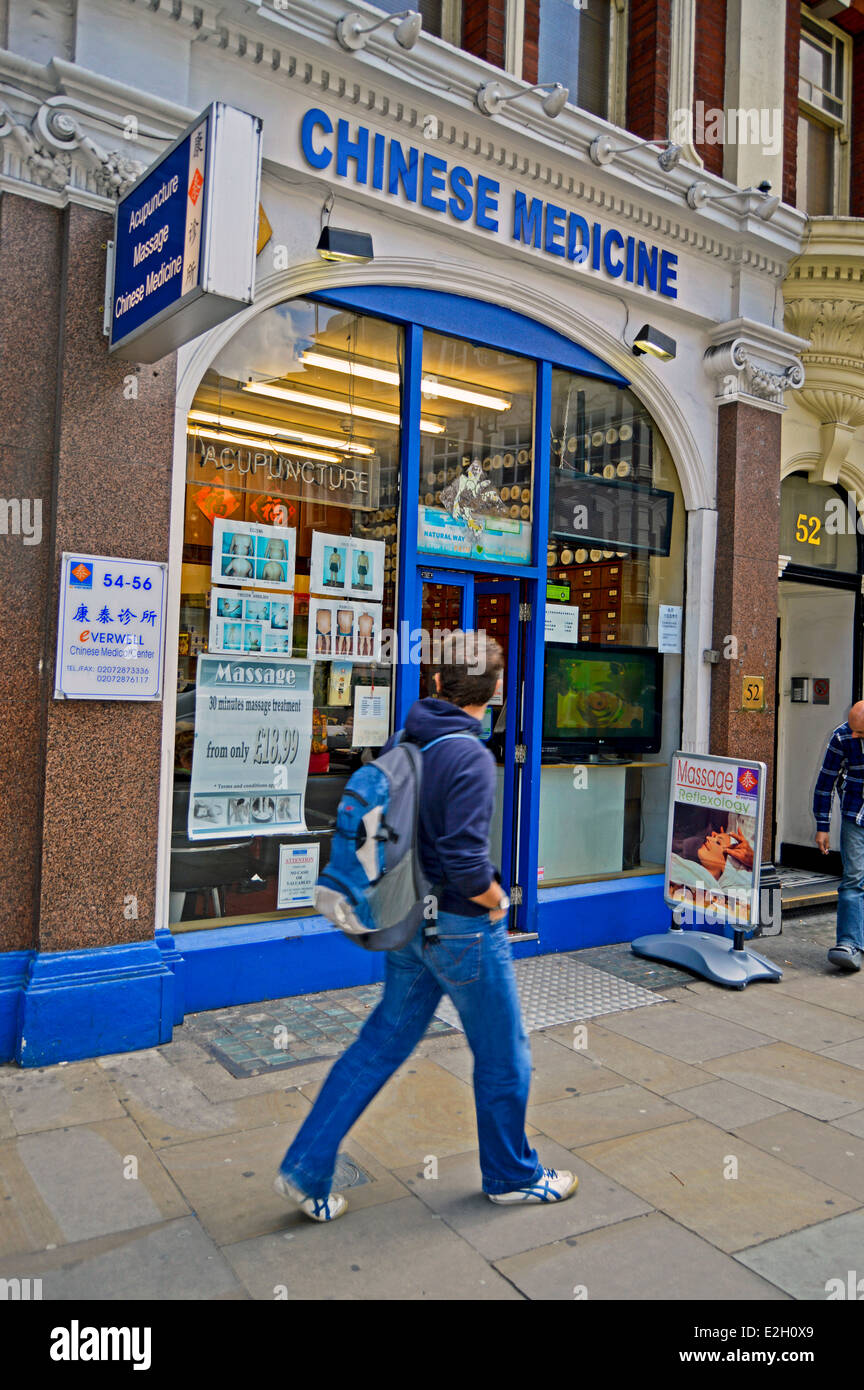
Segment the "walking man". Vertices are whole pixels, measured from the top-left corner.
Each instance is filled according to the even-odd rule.
[[[830,850],[830,822],[833,792],[838,780],[841,812],[841,850],[843,873],[838,895],[837,944],[828,951],[829,961],[845,970],[860,971],[864,949],[864,745],[864,700],[851,706],[847,721],[834,730],[829,741],[815,788],[813,808],[817,826],[816,843],[823,855]]]
[[[573,1173],[543,1168],[524,1131],[531,1070],[530,1049],[521,1016],[506,925],[509,901],[489,857],[489,831],[496,786],[495,760],[478,738],[487,704],[497,688],[503,665],[501,646],[483,634],[455,633],[443,638],[441,664],[433,676],[438,697],[417,700],[407,715],[404,736],[424,747],[418,835],[420,860],[430,883],[438,886],[437,941],[425,941],[423,927],[404,948],[387,952],[384,995],[351,1047],[337,1060],[281,1165],[275,1190],[299,1203],[304,1213],[318,1221],[332,1220],[346,1211],[346,1197],[330,1192],[340,1142],[376,1094],[422,1039],[443,994],[448,994],[457,1010],[475,1061],[473,1077],[483,1191],[496,1203],[556,1202],[571,1197],[578,1183]]]

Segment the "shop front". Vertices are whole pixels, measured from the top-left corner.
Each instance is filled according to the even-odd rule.
[[[351,948],[313,911],[310,882],[328,860],[339,800],[349,775],[401,725],[412,700],[429,693],[430,668],[446,631],[483,629],[497,638],[507,657],[502,689],[488,712],[484,736],[499,766],[492,853],[511,892],[513,943],[526,952],[592,944],[626,933],[621,903],[640,925],[663,914],[660,890],[670,755],[680,745],[686,516],[675,467],[659,429],[622,374],[565,336],[518,313],[466,296],[368,283],[285,300],[254,315],[222,346],[200,378],[187,418],[169,881],[169,927],[191,967],[217,935],[218,951],[276,933],[296,940],[307,967],[281,986],[291,992],[376,974],[381,963]],[[237,740],[234,702],[221,702],[200,730],[202,676],[213,654],[250,669],[290,658],[310,665],[312,699],[308,775],[295,772],[291,792],[253,787],[240,794],[207,790],[203,746],[220,752],[223,789],[231,782],[227,763],[252,745]],[[264,713],[251,739],[276,740],[282,719]]]
[[[784,392],[798,382],[801,341],[773,322],[778,286],[800,243],[802,216],[785,206],[764,218],[764,196],[702,172],[712,199],[691,198],[696,172],[577,107],[514,106],[491,116],[478,101],[490,65],[425,34],[412,50],[343,51],[329,6],[303,8],[302,25],[263,5],[221,46],[191,44],[182,107],[116,76],[76,73],[76,142],[56,155],[68,185],[24,199],[22,165],[8,154],[0,271],[41,308],[36,341],[59,413],[51,423],[35,412],[33,374],[12,360],[7,390],[38,423],[40,486],[58,511],[42,552],[6,550],[11,592],[38,591],[43,619],[19,668],[15,776],[39,832],[3,861],[24,906],[3,909],[0,1004],[4,1053],[27,1065],[157,1044],[191,1011],[380,979],[383,963],[316,916],[310,888],[330,855],[337,805],[352,770],[374,755],[427,686],[443,632],[485,628],[505,649],[505,677],[482,732],[498,766],[492,850],[510,894],[513,951],[524,956],[623,941],[668,927],[661,887],[671,758],[676,750],[772,758],[780,423]],[[263,157],[253,301],[152,364],[111,356],[102,332],[106,261],[117,182],[129,187],[216,98],[260,118]],[[162,702],[52,701],[56,581],[66,551],[166,565]],[[70,97],[47,67],[15,96],[17,119],[41,131]],[[93,157],[92,148],[120,138],[122,108],[138,121],[137,169]],[[126,56],[156,81],[162,42],[148,16]],[[742,710],[742,678],[763,677],[765,706]],[[23,496],[36,447],[22,435],[15,458]],[[328,260],[347,235],[362,259]],[[612,159],[595,159],[597,137],[611,141]],[[17,330],[26,337],[30,311],[18,306]],[[724,661],[731,633],[741,654]]]

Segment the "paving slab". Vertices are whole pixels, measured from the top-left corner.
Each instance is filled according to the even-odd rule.
[[[864,1039],[859,1039],[854,1041],[841,1044],[820,1050],[822,1055],[844,1063],[864,1070]]]
[[[608,1091],[588,1094],[528,1107],[528,1119],[538,1130],[570,1149],[622,1135],[643,1131],[657,1126],[676,1123],[689,1117],[686,1111],[642,1087],[627,1083]]]
[[[310,1106],[300,1091],[281,1088],[216,1104],[209,1100],[181,1070],[172,1066],[162,1054],[142,1058],[137,1053],[105,1066],[105,1071],[113,1090],[155,1149],[209,1135],[238,1131],[289,1122],[299,1125]]]
[[[772,1154],[864,1203],[864,1143],[844,1134],[833,1125],[794,1111],[787,1111],[773,1117],[737,1128],[736,1133],[748,1142]]]
[[[702,1063],[709,1059],[771,1043],[770,1036],[687,1005],[671,1002],[648,1008],[605,1017],[603,1026],[667,1055],[686,1062]]]
[[[850,1296],[850,1282],[855,1290],[854,1296],[858,1302],[864,1295],[864,1283],[859,1289],[856,1284],[864,1275],[864,1211],[840,1216],[796,1233],[738,1252],[735,1257],[738,1261],[787,1292],[794,1299],[826,1301],[830,1296],[837,1299]]]
[[[492,1260],[561,1240],[575,1233],[614,1223],[651,1210],[645,1202],[560,1146],[544,1139],[538,1152],[544,1166],[573,1170],[580,1182],[575,1195],[563,1203],[506,1207],[491,1203],[483,1193],[477,1154],[453,1156],[439,1161],[437,1178],[427,1178],[419,1167],[400,1169],[397,1174],[407,1187],[487,1259]]]
[[[221,1252],[192,1216],[168,1221],[28,1255],[0,1261],[0,1277],[41,1278],[43,1301],[185,1301],[248,1297]]]
[[[253,1298],[328,1301],[522,1301],[522,1297],[488,1262],[415,1196],[407,1194],[401,1199],[376,1208],[347,1213],[333,1224],[314,1223],[303,1218],[282,1234],[272,1234],[225,1247],[223,1254]]]
[[[0,1141],[15,1136],[16,1132],[12,1119],[12,1115],[3,1092],[0,1090]],[[0,1069],[0,1076],[4,1077],[13,1070],[5,1066]],[[20,1084],[21,1074],[19,1068],[14,1068],[17,1075],[17,1080]]]
[[[864,1107],[864,1073],[859,1069],[785,1043],[776,1043],[769,1046],[755,1048],[705,1061],[706,1070],[818,1119],[830,1120]]]
[[[543,1033],[534,1033],[530,1039],[532,1059],[531,1101],[536,1104],[595,1091],[604,1091],[627,1084],[625,1079],[587,1057],[583,1051],[576,1050]],[[435,1060],[439,1065],[470,1084],[473,1073],[473,1058],[468,1048],[436,1053]]]
[[[714,1016],[753,1028],[774,1040],[781,1041],[809,1050],[816,1051],[864,1037],[864,1020],[808,1001],[800,997],[775,991],[770,983],[752,985],[745,992],[709,986],[699,986],[687,991],[693,1006]]]
[[[94,1060],[31,1070],[0,1068],[0,1097],[7,1105],[14,1133],[23,1134],[102,1119],[122,1118],[124,1111],[101,1068]]]
[[[728,1081],[716,1080],[668,1094],[666,1099],[723,1129],[731,1131],[742,1125],[752,1123],[785,1110],[784,1105]]]
[[[797,972],[793,976],[785,973],[782,980],[771,986],[772,991],[780,992],[832,1010],[859,1018],[864,1017],[864,976],[843,973],[827,965],[821,974]]]
[[[580,1054],[596,1064],[661,1095],[706,1080],[704,1072],[686,1063],[657,1052],[650,1047],[607,1029],[591,1019],[584,1024],[584,1038],[586,1045]],[[550,1037],[571,1048],[573,1043],[572,1024],[545,1030],[542,1036]]]
[[[698,1300],[784,1301],[789,1297],[766,1279],[744,1270],[736,1260],[660,1213],[651,1213],[496,1261],[496,1267],[531,1300],[645,1301]]]
[[[260,1095],[271,1092],[297,1090],[300,1086],[325,1077],[333,1063],[332,1057],[315,1063],[298,1063],[296,1067],[249,1077],[235,1077],[204,1047],[190,1037],[182,1037],[182,1028],[176,1030],[172,1042],[159,1048],[159,1053],[193,1083],[209,1101],[217,1104],[244,1097]]]
[[[0,1191],[12,1200],[0,1202],[0,1255],[74,1242],[155,1223],[188,1213],[187,1205],[132,1120],[123,1118],[24,1135],[0,1144]]]
[[[728,1253],[824,1220],[856,1207],[855,1199],[700,1119],[585,1147],[578,1154],[658,1209]],[[738,1178],[723,1177],[733,1156],[738,1162]]]
[[[477,1139],[473,1088],[431,1059],[412,1057],[387,1083],[351,1130],[352,1137],[388,1168],[395,1169],[407,1165],[421,1163],[426,1155],[433,1154],[440,1158],[452,1153],[477,1149]]]
[[[245,1132],[230,1133],[171,1147],[159,1152],[163,1163],[208,1234],[221,1245],[247,1239],[284,1228],[286,1222],[305,1223],[309,1220],[292,1204],[273,1190],[273,1182],[284,1153],[296,1133],[297,1125],[285,1125]],[[406,1188],[358,1144],[347,1141],[341,1148],[355,1160],[370,1180],[346,1193],[352,1210],[404,1197]]]
[[[830,1121],[831,1125],[841,1131],[859,1137],[864,1137],[864,1109],[834,1119]]]

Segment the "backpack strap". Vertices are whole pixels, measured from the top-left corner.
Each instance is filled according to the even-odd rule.
[[[447,734],[434,739],[422,747],[421,751],[423,752],[435,745],[443,741],[457,738],[476,739],[475,735],[467,731],[458,731]]]

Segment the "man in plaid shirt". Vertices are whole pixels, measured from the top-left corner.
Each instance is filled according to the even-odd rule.
[[[829,961],[846,970],[860,970],[864,953],[864,744],[864,700],[851,706],[847,721],[834,730],[829,741],[814,791],[813,810],[817,825],[816,844],[824,855],[830,850],[830,823],[833,793],[838,781],[841,816],[841,850],[843,874],[838,894],[837,943],[828,952]]]

